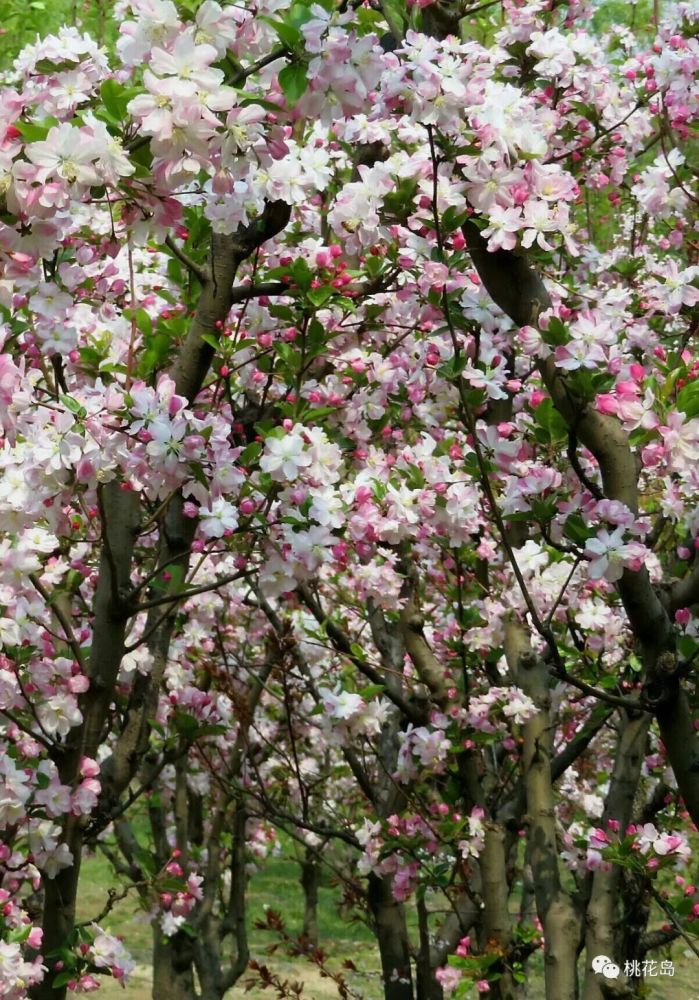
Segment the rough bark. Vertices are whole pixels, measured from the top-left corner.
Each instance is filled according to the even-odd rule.
[[[126,623],[122,603],[129,586],[132,554],[139,520],[139,498],[116,481],[105,485],[101,492],[103,544],[96,595],[92,645],[88,668],[90,688],[79,701],[84,721],[70,732],[67,745],[54,755],[61,782],[72,787],[80,780],[80,762],[83,755],[95,759],[105,731],[105,725],[124,648]],[[43,951],[51,968],[51,954],[66,944],[75,926],[75,910],[85,823],[84,818],[71,816],[65,820],[64,839],[72,855],[72,865],[61,870],[54,879],[45,879],[43,922]],[[33,1000],[65,1000],[66,986],[55,988],[50,970],[43,981],[32,990]]]
[[[442,1000],[443,992],[434,977],[430,961],[429,911],[423,894],[418,894],[416,901],[416,907],[418,924],[419,944],[416,960],[416,969],[415,984],[416,1000]]]
[[[404,906],[393,897],[392,877],[381,877],[371,874],[369,878],[368,891],[369,908],[373,918],[381,960],[385,1000],[414,1000],[411,964],[411,954]],[[375,791],[376,808],[380,817],[385,818],[405,807],[405,794],[390,777],[395,771],[399,746],[399,734],[402,722],[400,712],[394,707],[387,722],[383,726],[380,740],[381,768]],[[399,697],[403,696],[402,673],[405,649],[400,625],[388,623],[381,610],[371,600],[368,605],[369,621],[374,642],[381,655],[384,670],[383,679],[387,689]]]
[[[321,869],[317,853],[314,849],[306,848],[303,859],[300,863],[301,873],[300,881],[304,896],[304,913],[302,929],[302,935],[312,946],[317,947],[319,938],[318,929],[318,893],[320,882]]]
[[[196,1000],[197,994],[194,982],[192,960],[193,956],[192,941],[186,933],[179,931],[172,938],[165,937],[156,922],[153,926],[153,977],[152,996],[153,1000]]]
[[[403,606],[400,613],[400,637],[407,653],[417,672],[420,679],[430,691],[434,703],[441,706],[446,702],[448,686],[444,668],[439,662],[428,643],[423,633],[424,619],[420,610],[418,591],[419,583],[416,570],[411,566],[402,593]]]
[[[177,604],[169,612],[166,606],[159,605],[149,610],[144,633],[149,636],[148,649],[152,659],[151,669],[147,675],[138,673],[134,680],[120,735],[113,752],[101,768],[102,791],[99,810],[103,818],[102,825],[106,825],[110,811],[118,806],[119,798],[134,776],[147,749],[150,732],[150,722],[155,716],[160,688],[167,663],[174,625]],[[184,498],[178,493],[171,500],[162,516],[157,561],[159,566],[166,566],[175,581],[185,579],[189,564],[190,548],[196,528],[196,521],[183,515]]]
[[[502,955],[501,978],[491,985],[492,1000],[515,1000],[519,993],[518,988],[506,963],[511,942],[511,920],[508,909],[508,903],[510,888],[507,877],[506,850],[506,835],[504,829],[498,824],[490,821],[486,823],[484,845],[480,860],[482,874],[483,920],[483,938],[486,951],[490,953],[494,951]]]
[[[233,302],[233,281],[239,265],[267,240],[272,238],[284,229],[290,220],[291,207],[282,201],[267,202],[264,212],[257,221],[231,235],[211,234],[211,261],[209,279],[203,286],[196,312],[188,335],[177,357],[172,373],[177,392],[191,401],[197,394],[209,369],[215,349],[201,338],[206,334],[218,336],[217,322],[225,320]]]
[[[626,989],[622,981],[608,983],[592,970],[591,962],[596,955],[606,955],[619,961],[628,957],[619,950],[623,939],[621,931],[623,924],[620,895],[623,870],[614,864],[609,870],[599,869],[594,872],[589,900],[586,911],[586,969],[582,1000],[604,1000],[609,994],[609,989],[618,985],[621,996]],[[632,818],[634,801],[640,778],[650,720],[646,714],[631,720],[624,716],[618,742],[613,773],[600,827],[606,830],[609,819],[618,820],[621,831],[627,827]]]
[[[512,251],[502,250],[491,252],[487,249],[487,242],[481,235],[480,230],[474,222],[470,221],[463,226],[463,232],[472,261],[487,292],[500,308],[519,326],[534,325],[540,313],[550,307],[550,297],[540,276],[528,263],[525,257]]]
[[[384,1000],[414,1000],[409,941],[406,926],[404,906],[395,900],[392,890],[392,879],[388,877],[380,877],[372,873],[368,880],[368,901],[375,928],[381,962]]]
[[[201,989],[201,1000],[219,1000],[234,986],[247,967],[250,958],[247,931],[246,825],[248,817],[242,793],[234,791],[222,800],[208,827],[207,844],[207,860],[202,887],[203,898],[194,913],[192,920],[196,933],[194,941],[194,961]],[[251,683],[244,712],[225,776],[232,789],[239,777],[245,758],[250,726],[267,680],[279,658],[279,645],[273,643],[262,667]],[[231,888],[224,915],[220,916],[216,911],[220,887],[222,855],[220,849],[221,834],[230,825],[232,832],[232,848],[230,858]]]
[[[505,651],[510,671],[537,706],[537,714],[524,725],[523,767],[526,787],[529,855],[534,881],[537,912],[543,927],[545,943],[544,954],[546,1000],[577,1000],[578,992],[576,959],[582,921],[571,897],[561,884],[556,836],[555,806],[551,770],[552,726],[548,672],[543,661],[532,653],[527,635],[523,627],[511,621],[506,628]]]

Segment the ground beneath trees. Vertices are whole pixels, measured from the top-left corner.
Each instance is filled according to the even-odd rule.
[[[360,924],[351,922],[338,913],[339,892],[329,884],[320,889],[319,920],[323,947],[328,953],[328,967],[341,971],[344,960],[351,959],[358,971],[347,976],[351,986],[366,1000],[382,1000],[378,955],[370,933]],[[126,989],[105,977],[99,995],[102,1000],[151,1000],[150,928],[134,897],[120,902],[102,922],[102,926],[121,936],[138,964]],[[282,912],[290,932],[298,933],[302,924],[303,898],[298,882],[298,866],[292,861],[271,857],[251,880],[249,903],[251,924],[262,918],[266,906]],[[317,969],[302,959],[288,959],[280,947],[275,954],[267,955],[267,948],[275,943],[270,933],[252,929],[251,934],[251,949],[253,956],[283,978],[304,983],[304,996],[309,1000],[337,1000],[338,994],[332,982],[322,977]],[[675,977],[647,978],[647,1000],[699,1000],[699,960],[683,944],[674,946],[671,954],[675,969]],[[109,866],[100,856],[83,863],[78,920],[92,919],[104,906],[108,888],[114,884]],[[245,984],[249,978],[247,973],[228,994],[229,999],[269,1000],[273,992],[254,989],[246,993]],[[531,977],[527,990],[530,1000],[542,1000],[544,993],[542,962],[531,963]]]

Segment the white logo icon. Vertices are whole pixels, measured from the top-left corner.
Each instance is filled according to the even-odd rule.
[[[601,974],[608,979],[614,979],[618,978],[620,974],[620,967],[614,963],[612,959],[604,955],[597,955],[592,961],[592,968],[595,973]]]

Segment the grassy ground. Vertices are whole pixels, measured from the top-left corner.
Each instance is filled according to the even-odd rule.
[[[339,971],[346,959],[351,959],[359,971],[348,978],[352,985],[367,1000],[381,1000],[378,957],[372,936],[363,925],[345,920],[337,911],[337,891],[327,885],[319,890],[319,923],[322,946],[329,955],[327,965]],[[100,994],[103,1000],[151,1000],[150,956],[151,929],[133,898],[119,903],[101,924],[122,937],[138,965],[125,990],[106,979]],[[263,917],[265,905],[282,912],[289,933],[298,934],[302,926],[303,898],[298,882],[298,867],[294,861],[272,857],[250,882],[250,924]],[[250,934],[253,957],[265,962],[272,971],[283,978],[304,983],[304,996],[309,1000],[337,1000],[338,994],[332,982],[321,977],[317,969],[301,959],[291,960],[280,949],[270,956],[266,950],[273,941],[271,933],[252,929]],[[699,1000],[699,960],[681,944],[671,951],[675,969],[674,977],[648,977],[646,1000]],[[109,866],[100,856],[87,860],[83,868],[79,906],[79,919],[91,919],[102,909],[112,878]],[[528,993],[530,1000],[544,1000],[542,959],[538,956],[531,963]],[[271,1000],[273,993],[256,989],[246,992],[247,975],[228,995],[231,1000]]]
[[[304,994],[311,1000],[337,1000],[338,993],[332,982],[323,978],[315,967],[302,959],[292,960],[285,956],[281,947],[273,954],[267,954],[269,946],[277,941],[272,933],[254,929],[254,923],[264,918],[265,907],[271,907],[282,912],[288,932],[293,935],[300,934],[303,918],[303,897],[298,881],[299,869],[295,861],[271,857],[263,870],[252,877],[249,894],[250,938],[252,955],[283,978],[304,983]],[[360,923],[351,922],[339,915],[337,909],[337,891],[329,886],[321,886],[319,893],[319,923],[323,948],[328,954],[328,967],[340,971],[345,959],[351,959],[359,971],[351,976],[352,982],[367,1000],[381,1000],[379,984],[379,961],[371,933]],[[101,924],[121,937],[138,965],[125,990],[106,979],[100,994],[104,1000],[150,1000],[150,963],[151,931],[145,915],[139,908],[135,895],[117,904]],[[102,908],[113,877],[108,862],[98,855],[83,862],[77,919],[85,920],[96,916]],[[232,999],[246,997],[250,1000],[271,1000],[272,992],[254,989],[246,993],[244,984],[249,978],[246,974],[228,996]]]

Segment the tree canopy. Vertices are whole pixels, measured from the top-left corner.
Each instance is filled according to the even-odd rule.
[[[689,866],[699,813],[696,661],[699,648],[699,410],[697,186],[698,3],[593,6],[584,0],[411,0],[97,1],[88,4],[8,4],[0,106],[0,755],[0,994],[7,1000],[55,1000],[96,990],[106,975],[127,983],[133,960],[107,926],[116,891],[89,923],[76,920],[82,857],[98,848],[153,923],[153,1000],[219,1000],[250,968],[282,998],[300,995],[250,958],[246,909],[248,865],[281,833],[302,846],[308,900],[320,866],[332,869],[351,907],[375,932],[386,1000],[523,996],[532,960],[543,949],[547,1000],[643,996],[643,961],[678,938],[693,951],[699,896]],[[311,921],[299,948],[322,966]],[[340,997],[357,996],[342,974],[332,972]]]

